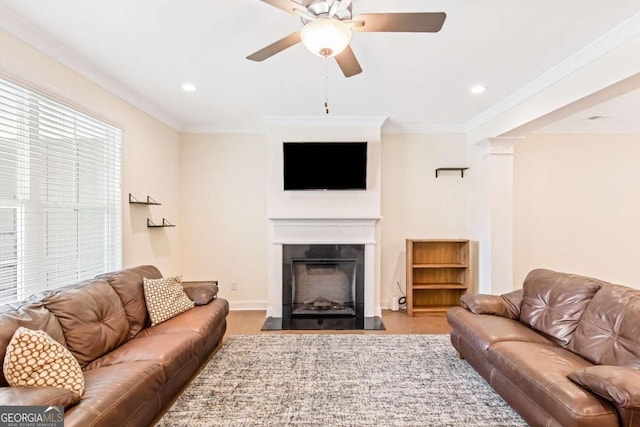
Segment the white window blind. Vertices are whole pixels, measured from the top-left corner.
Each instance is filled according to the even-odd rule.
[[[23,299],[40,290],[55,288],[93,277],[104,272],[121,268],[122,251],[121,208],[121,130],[109,124],[74,109],[48,97],[0,78],[0,304]]]

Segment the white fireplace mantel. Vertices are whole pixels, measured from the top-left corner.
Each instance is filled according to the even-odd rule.
[[[283,244],[375,244],[375,226],[380,217],[374,218],[270,218],[272,225],[272,243]]]

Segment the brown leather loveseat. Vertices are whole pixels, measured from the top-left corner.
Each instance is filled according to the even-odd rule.
[[[43,331],[67,348],[79,363],[84,377],[85,389],[79,402],[73,401],[67,389],[48,387],[9,387],[3,370],[0,379],[0,405],[61,405],[65,407],[64,426],[148,426],[169,407],[182,389],[199,371],[219,347],[226,329],[227,301],[219,297],[211,300],[218,288],[212,284],[207,288],[209,295],[203,303],[155,326],[151,326],[143,291],[143,278],[160,279],[161,273],[153,266],[142,266],[102,275],[92,280],[35,295],[27,301],[0,306],[0,361],[4,359],[8,344],[18,327]],[[186,292],[191,298],[203,289],[194,288],[195,293]]]
[[[462,296],[461,307],[450,308],[447,313],[453,346],[531,426],[640,426],[640,290],[612,284],[591,278],[539,269],[529,272],[522,289],[500,296],[475,294]]]

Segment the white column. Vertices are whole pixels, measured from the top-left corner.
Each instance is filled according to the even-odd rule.
[[[468,203],[468,222],[470,239],[475,242],[476,264],[478,282],[477,291],[481,293],[500,294],[508,292],[517,287],[513,282],[513,161],[514,145],[523,138],[516,137],[498,137],[485,140],[468,147],[470,163]]]

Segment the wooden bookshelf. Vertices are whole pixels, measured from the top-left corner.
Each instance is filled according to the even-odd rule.
[[[459,304],[459,299],[466,291],[468,287],[469,253],[469,241],[461,239],[407,239],[406,243],[407,265],[407,315],[415,316],[446,312],[448,308]]]

